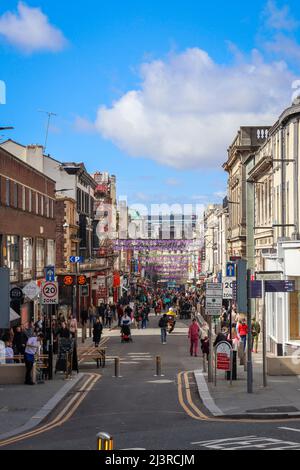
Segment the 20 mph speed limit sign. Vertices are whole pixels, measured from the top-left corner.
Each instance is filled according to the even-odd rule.
[[[44,282],[46,283],[42,283],[41,293],[42,299],[42,304],[45,305],[50,305],[57,304],[59,303],[58,294],[58,283],[56,282]]]
[[[231,277],[224,277],[223,280],[223,299],[233,299],[233,283],[236,279],[237,278]]]

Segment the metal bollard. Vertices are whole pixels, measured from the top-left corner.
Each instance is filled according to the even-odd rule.
[[[161,358],[160,356],[156,356],[156,372],[155,376],[157,377],[161,377],[164,375],[160,372],[162,372],[161,362]]]
[[[100,451],[109,451],[113,450],[113,439],[108,433],[100,432],[97,436],[97,450]]]
[[[115,373],[114,377],[116,378],[120,378],[121,377],[120,374],[120,359],[119,357],[115,357]]]

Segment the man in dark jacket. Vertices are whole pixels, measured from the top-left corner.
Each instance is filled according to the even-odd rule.
[[[161,329],[161,340],[162,344],[167,344],[167,333],[168,319],[166,314],[164,314],[159,321],[159,325],[158,325]]]

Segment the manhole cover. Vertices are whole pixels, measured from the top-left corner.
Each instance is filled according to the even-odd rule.
[[[289,412],[287,413],[294,412],[300,412],[298,411],[300,410],[293,406],[273,406],[275,407],[270,407],[258,409],[248,410],[245,412],[252,413],[272,413]]]

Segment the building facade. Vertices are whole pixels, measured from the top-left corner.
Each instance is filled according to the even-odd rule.
[[[55,208],[55,182],[48,177],[11,154],[4,149],[0,147],[0,243],[1,247],[0,258],[0,265],[10,268],[10,279],[12,287],[23,288],[33,280],[39,287],[44,278],[44,266],[55,264],[55,250],[56,224],[54,212]],[[35,318],[39,312],[39,303],[25,298],[20,302],[13,302],[12,307],[21,317],[22,324]]]

